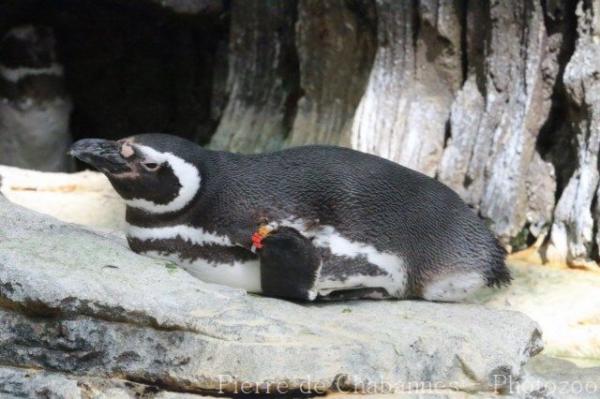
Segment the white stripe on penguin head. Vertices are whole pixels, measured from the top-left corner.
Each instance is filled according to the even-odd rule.
[[[151,213],[159,214],[178,211],[182,209],[190,203],[200,189],[201,178],[198,169],[192,164],[169,152],[161,153],[147,146],[135,144],[136,148],[141,151],[148,161],[159,163],[168,162],[178,180],[180,185],[180,189],[177,195],[173,200],[166,204],[157,204],[151,201],[141,198],[130,199],[125,201],[128,206],[145,210]]]

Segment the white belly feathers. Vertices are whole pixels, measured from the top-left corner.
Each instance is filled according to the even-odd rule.
[[[143,254],[158,259],[164,259],[172,261],[180,265],[182,268],[195,277],[205,282],[224,285],[236,288],[240,288],[253,293],[262,293],[261,283],[260,264],[259,260],[241,261],[237,261],[233,263],[218,263],[202,259],[191,261],[183,259],[178,254],[168,254],[155,251],[148,251]]]

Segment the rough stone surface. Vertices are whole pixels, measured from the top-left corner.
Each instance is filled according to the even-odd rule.
[[[538,152],[534,152],[532,161],[529,165],[525,179],[527,202],[526,222],[529,226],[528,230],[536,239],[536,245],[540,246],[548,235],[552,221],[557,186],[556,181],[555,170],[552,163],[544,161]],[[522,243],[517,243],[513,242],[513,249],[522,249],[528,245],[526,241]]]
[[[365,382],[403,384],[421,380],[465,390],[493,390],[494,375],[519,376],[524,362],[541,349],[538,326],[524,315],[510,311],[492,310],[476,305],[450,305],[408,301],[372,301],[304,306],[284,301],[248,295],[243,291],[203,283],[173,265],[133,254],[121,239],[92,232],[29,211],[0,200],[0,217],[4,222],[0,227],[0,364],[131,380],[147,384],[157,384],[181,390],[208,389],[233,390],[243,382],[251,382],[263,390],[279,382],[286,382],[291,388],[310,387],[361,387]]]
[[[524,377],[520,383],[515,382],[511,390],[514,395],[520,398],[553,399],[597,399],[600,395],[600,367],[581,368],[577,367],[569,361],[542,356],[538,356],[528,363]]]
[[[353,392],[331,393],[325,397],[329,399],[499,399],[596,399],[600,391],[600,368],[578,368],[569,362],[544,356],[538,356],[530,361],[525,368],[525,375],[522,382],[513,381],[510,389],[502,395],[491,393],[472,393],[430,388],[425,385],[419,387],[415,386],[411,391],[383,394],[361,393],[360,396]],[[69,399],[91,398],[100,399],[131,399],[135,398],[158,399],[179,399],[212,398],[204,394],[182,393],[162,390],[158,387],[141,384],[125,380],[83,376],[38,370],[7,367],[0,367],[0,393],[4,399],[18,398]]]
[[[0,367],[0,394],[3,399],[19,398],[42,399],[80,399],[84,398],[105,399],[131,399],[136,398],[159,399],[184,399],[205,398],[209,396],[162,391],[158,387],[145,385],[123,380],[80,376],[40,370],[5,367]]]

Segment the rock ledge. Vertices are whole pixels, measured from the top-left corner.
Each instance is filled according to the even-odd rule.
[[[212,391],[235,392],[248,385],[259,391],[278,388],[319,390],[354,389],[401,391],[417,383],[430,384],[437,389],[449,388],[467,392],[502,390],[505,376],[517,381],[527,360],[541,350],[541,335],[536,324],[523,314],[466,304],[440,304],[415,301],[366,301],[306,306],[279,300],[254,296],[236,289],[203,283],[171,264],[139,256],[130,251],[122,239],[61,222],[14,205],[0,197],[0,308],[0,365],[82,375],[91,378],[118,378],[178,391]]]

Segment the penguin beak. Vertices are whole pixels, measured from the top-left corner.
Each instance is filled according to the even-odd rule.
[[[100,139],[82,139],[73,144],[70,149],[69,154],[105,173],[114,174],[130,171],[127,161],[123,158],[120,152],[120,145],[115,141]]]

